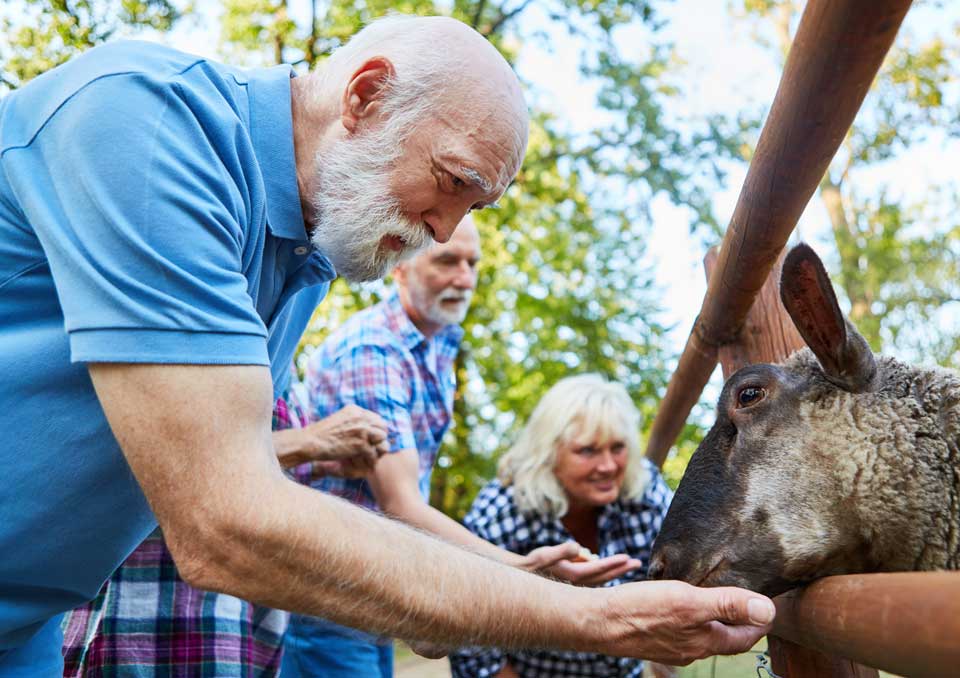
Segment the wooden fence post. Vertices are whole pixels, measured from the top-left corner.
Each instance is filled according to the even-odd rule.
[[[725,380],[738,369],[749,364],[779,362],[805,345],[779,298],[779,278],[785,252],[782,251],[747,315],[744,325],[737,341],[720,346],[718,356]],[[771,635],[767,637],[773,672],[784,678],[877,678],[878,673],[875,669],[864,667],[847,659],[826,655]],[[708,250],[704,263],[708,281],[719,258],[718,247]]]

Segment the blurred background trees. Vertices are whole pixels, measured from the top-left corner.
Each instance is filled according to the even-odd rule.
[[[941,143],[960,134],[958,83],[960,57],[957,27],[944,20],[938,29],[920,32],[912,27],[909,15],[854,123],[822,181],[817,196],[829,220],[824,249],[828,266],[849,304],[849,315],[876,351],[896,352],[908,359],[960,368],[960,221],[958,214],[957,172],[945,183],[926,183],[920,197],[903,188],[903,175],[895,165],[905,154],[925,144]],[[732,7],[760,35],[769,36],[765,43],[774,57],[782,66],[804,3],[797,0],[738,0]],[[915,4],[941,11],[943,2],[920,2]]]
[[[578,51],[581,74],[595,84],[595,123],[574,129],[534,80],[526,82],[532,121],[529,149],[521,172],[496,209],[478,213],[484,252],[477,296],[466,322],[465,342],[459,359],[455,422],[442,450],[433,483],[433,504],[459,518],[480,486],[493,475],[496,455],[505,448],[545,389],[570,372],[594,371],[626,383],[649,427],[681,346],[663,318],[671,296],[654,282],[657,264],[645,249],[654,227],[651,205],[666,200],[705,247],[719,241],[727,214],[717,219],[714,195],[726,187],[726,172],[748,159],[763,114],[748,110],[685,115],[689,76],[665,35],[667,0],[368,0],[364,2],[301,0],[10,0],[0,8],[0,92],[12,90],[77,53],[110,39],[142,36],[167,42],[188,34],[228,62],[255,67],[286,62],[301,72],[316,66],[369,20],[388,12],[449,14],[477,28],[513,63],[520,63],[531,44],[547,49],[558,36]],[[826,215],[829,248],[819,244],[850,304],[851,314],[875,348],[960,367],[957,314],[960,285],[956,182],[933,186],[920,197],[907,197],[878,171],[930,136],[945,138],[958,132],[956,33],[947,25],[935,36],[911,36],[908,22],[841,151],[821,185],[818,198]],[[793,0],[730,0],[729,9],[781,63],[799,15]],[[384,284],[351,287],[339,281],[319,309],[302,343],[301,364],[318,342],[352,312],[382,297]],[[665,470],[676,483],[704,428],[696,421],[687,426]],[[624,34],[643,43],[625,46]]]
[[[661,291],[655,288],[643,241],[651,226],[648,207],[652,196],[664,194],[716,231],[703,172],[722,175],[711,159],[736,153],[739,129],[728,135],[717,120],[682,127],[664,118],[663,100],[679,95],[664,76],[672,66],[668,48],[657,44],[658,20],[652,3],[645,1],[559,0],[539,4],[538,9],[581,46],[585,71],[604,82],[598,107],[609,112],[614,124],[576,134],[562,130],[553,114],[537,107],[537,84],[528,82],[533,121],[524,168],[496,209],[477,214],[485,251],[477,296],[466,323],[466,338],[457,366],[459,381],[454,425],[441,454],[434,480],[434,503],[453,515],[462,515],[479,486],[494,474],[494,455],[503,449],[546,388],[570,371],[596,371],[627,384],[639,408],[651,420],[678,347],[667,346],[659,319]],[[524,0],[458,0],[450,7],[429,0],[301,3],[295,8],[283,0],[225,0],[216,7],[194,7],[164,0],[149,2],[76,0],[51,3],[22,0],[22,13],[4,17],[7,40],[2,44],[3,84],[12,89],[88,47],[121,35],[166,33],[181,23],[216,20],[209,30],[225,59],[246,65],[293,64],[298,70],[314,67],[370,19],[390,11],[426,14],[449,13],[478,29],[513,62],[527,40],[540,39],[522,23],[532,3]],[[340,281],[317,313],[303,344],[303,356],[350,313],[382,296],[384,285],[351,288]],[[612,33],[625,24],[643,24],[651,44],[646,62],[632,63],[619,54]],[[698,427],[690,426],[682,442],[689,453],[698,438]]]

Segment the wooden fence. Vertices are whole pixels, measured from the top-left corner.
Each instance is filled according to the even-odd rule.
[[[661,465],[719,360],[726,376],[747,363],[779,361],[803,343],[780,303],[776,288],[779,271],[778,258],[853,120],[910,5],[910,0],[810,0],[805,10],[769,114],[722,245],[707,257],[708,288],[701,309],[653,425],[646,455]],[[784,678],[865,678],[878,676],[875,667],[907,676],[943,678],[960,674],[960,573],[900,573],[830,577],[777,598],[778,616],[770,642],[773,670]]]

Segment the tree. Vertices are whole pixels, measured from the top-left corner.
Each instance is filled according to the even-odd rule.
[[[150,29],[163,32],[171,29],[184,14],[184,10],[169,0],[55,0],[48,2],[37,0],[21,0],[15,7],[12,2],[0,16],[4,38],[0,40],[0,92],[14,89],[34,77],[66,61],[76,54],[119,35]]]
[[[827,214],[837,264],[835,280],[850,303],[850,316],[875,350],[892,350],[910,358],[960,367],[960,324],[955,321],[960,302],[960,222],[957,218],[958,198],[955,185],[932,186],[920,196],[910,196],[891,181],[874,178],[877,171],[908,156],[909,152],[930,138],[948,139],[960,132],[956,119],[957,33],[942,21],[939,29],[920,39],[912,23],[917,7],[908,16],[840,150],[820,184],[818,194]],[[753,22],[763,35],[773,34],[769,44],[782,64],[788,51],[800,8],[795,0],[745,0],[739,5],[744,17]]]
[[[648,0],[546,0],[535,7],[582,46],[584,73],[602,83],[598,106],[607,116],[604,126],[570,133],[554,112],[533,109],[529,149],[522,171],[495,209],[478,214],[485,255],[477,297],[466,323],[466,338],[457,366],[459,380],[454,424],[442,451],[433,486],[434,504],[459,518],[480,485],[492,476],[495,456],[503,450],[546,388],[570,372],[594,371],[626,383],[649,426],[669,375],[668,366],[678,347],[667,347],[658,317],[660,292],[654,288],[649,264],[644,264],[644,240],[650,228],[649,203],[657,194],[689,209],[691,224],[717,230],[708,195],[724,176],[717,160],[737,156],[744,128],[717,118],[704,121],[679,121],[666,115],[665,103],[683,93],[671,80],[672,52],[658,40],[659,18]],[[219,18],[222,51],[247,64],[289,63],[304,69],[315,66],[368,20],[392,10],[434,15],[441,7],[430,0],[300,3],[295,8],[285,0],[224,0]],[[523,20],[533,6],[529,0],[456,0],[447,10],[482,33],[512,62],[528,42],[544,38]],[[304,355],[351,312],[380,298],[384,285],[351,287],[339,281],[303,339]],[[619,27],[644,25],[651,46],[643,62],[633,63],[619,54],[615,37]],[[19,69],[17,83],[63,59],[46,43],[33,46],[32,69]],[[104,18],[108,3],[88,2],[82,4],[91,17],[92,36],[111,36],[119,25]],[[686,456],[702,431],[690,425],[680,444]],[[50,23],[67,20],[68,8],[50,9]]]

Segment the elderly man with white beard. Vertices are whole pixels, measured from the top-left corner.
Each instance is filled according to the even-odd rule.
[[[391,18],[373,24],[311,74],[294,78],[289,67],[245,71],[148,43],[114,43],[91,50],[0,99],[0,410],[0,469],[0,678],[54,676],[61,672],[61,613],[93,597],[112,570],[159,523],[182,578],[198,588],[226,592],[262,605],[316,615],[368,631],[437,644],[558,647],[682,662],[710,653],[740,651],[752,646],[774,614],[770,600],[739,589],[706,590],[664,581],[598,590],[558,583],[459,548],[294,482],[282,473],[271,436],[271,404],[283,387],[297,341],[334,273],[360,280],[381,276],[422,243],[447,241],[466,212],[496,202],[518,171],[527,140],[527,117],[519,81],[497,51],[475,31],[449,18]],[[371,211],[369,197],[385,198],[384,210]],[[358,167],[337,163],[352,148]]]

